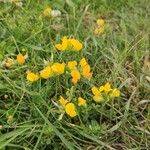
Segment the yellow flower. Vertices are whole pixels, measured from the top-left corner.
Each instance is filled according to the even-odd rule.
[[[77,63],[76,61],[69,61],[67,65],[70,70],[75,70],[76,69]]]
[[[119,97],[120,95],[120,91],[119,90],[115,88],[115,90],[114,88],[111,94],[112,97]]]
[[[67,50],[68,44],[68,40],[66,36],[65,35],[62,39],[62,44],[57,44],[55,45],[56,49],[61,50],[59,51],[63,51]]]
[[[93,100],[96,102],[102,102],[104,99],[101,94],[99,95],[97,95],[93,96]]]
[[[45,69],[40,72],[40,77],[45,78],[43,79],[47,79],[53,76],[53,72],[50,66],[47,66]]]
[[[94,87],[91,88],[93,89],[91,89],[93,94],[96,95],[100,95],[100,90],[99,92],[98,88]]]
[[[77,114],[75,106],[73,103],[69,103],[65,106],[65,110],[67,114],[71,117],[75,117]]]
[[[83,58],[80,60],[80,64],[82,68],[83,67],[87,65],[88,64],[85,58]]]
[[[61,95],[59,101],[62,106],[65,107],[65,106],[69,101],[64,99]]]
[[[76,51],[80,51],[83,47],[82,42],[81,44],[78,40],[74,39],[68,39],[65,35],[62,40],[62,43],[61,44],[57,44],[55,45],[56,49],[60,50],[61,51],[71,50]]]
[[[72,48],[74,51],[80,51],[83,47],[82,43],[75,39],[69,39],[70,44],[71,42]]]
[[[44,17],[51,16],[52,9],[49,7],[47,8],[43,11],[43,15],[46,16]]]
[[[17,60],[20,64],[24,64],[25,62],[25,58],[24,57],[21,53],[17,55]]]
[[[51,68],[54,73],[59,75],[64,73],[65,69],[65,63],[54,63],[51,67]]]
[[[112,90],[111,87],[110,83],[108,81],[104,86],[104,91],[106,94]]]
[[[72,70],[71,72],[72,80],[73,84],[78,84],[76,83],[80,80],[80,76],[81,77],[79,72],[76,68],[76,70]]]
[[[84,78],[90,79],[92,77],[92,73],[89,71],[91,70],[90,65],[86,64],[88,65],[85,65],[82,69],[82,74]]]
[[[38,80],[39,78],[39,76],[38,75],[31,72],[28,72],[27,75],[27,80],[33,82]]]
[[[97,27],[99,28],[95,28],[94,32],[97,36],[97,34],[102,34],[104,31],[104,27]]]
[[[86,100],[81,97],[78,97],[78,106],[86,106]]]
[[[105,22],[104,21],[103,19],[98,19],[97,22],[98,27],[99,26],[103,26]]]
[[[99,90],[100,92],[104,91],[104,86],[100,86]]]
[[[94,87],[92,87],[92,92],[94,96],[93,95],[93,100],[96,102],[100,102],[104,100],[101,94],[101,93],[98,88]]]

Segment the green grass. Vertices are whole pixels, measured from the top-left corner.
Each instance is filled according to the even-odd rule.
[[[144,65],[144,57],[150,57],[150,0],[75,0],[77,1],[69,0],[64,1],[58,0],[44,1],[40,0],[25,0],[22,7],[18,7],[13,4],[0,2],[0,56],[1,62],[7,57],[11,56],[15,57],[24,47],[29,56],[25,65],[15,65],[9,68],[0,65],[0,125],[2,125],[0,132],[0,149],[5,150],[47,150],[51,149],[58,150],[67,149],[74,150],[79,149],[98,150],[102,149],[119,150],[123,149],[142,150],[148,150],[150,147],[150,83],[147,79],[150,75],[150,69],[148,65],[150,62],[146,61],[147,65]],[[44,60],[52,62],[66,62],[73,59],[79,60],[83,56],[88,59],[93,72],[93,77],[90,82],[82,80],[72,93],[74,98],[79,95],[83,95],[87,99],[88,103],[87,109],[80,109],[80,116],[72,119],[65,115],[59,121],[59,110],[56,103],[60,95],[64,95],[72,86],[68,76],[64,75],[47,80],[41,80],[32,84],[27,81],[25,72],[30,69],[36,72],[42,69]],[[94,85],[99,86],[106,82],[107,80],[115,87],[119,87],[121,93],[121,97],[111,102],[97,104],[92,101],[91,86]],[[55,50],[55,44],[60,42],[60,40],[65,34],[80,40],[84,45],[82,52],[76,53],[60,53]],[[97,19],[102,17],[109,25],[109,29],[99,36],[95,36],[93,32]],[[47,5],[62,12],[61,17],[39,19],[40,15]],[[8,120],[8,116],[13,116],[13,120]]]

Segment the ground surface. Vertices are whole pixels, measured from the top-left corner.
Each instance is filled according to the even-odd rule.
[[[5,150],[48,150],[77,149],[90,150],[109,149],[124,150],[128,149],[137,150],[150,150],[150,62],[149,58],[150,52],[150,0],[78,0],[74,1],[68,0],[54,0],[50,1],[46,0],[27,0],[22,2],[22,7],[18,6],[14,3],[6,2],[7,3],[0,2],[0,57],[1,61],[0,72],[0,122],[1,126],[0,135],[0,149]],[[84,110],[80,110],[80,117],[70,118],[66,114],[60,119],[60,113],[57,107],[57,100],[60,95],[65,95],[66,91],[71,88],[71,82],[66,79],[65,75],[51,79],[38,81],[32,84],[26,80],[26,70],[32,70],[36,71],[43,68],[44,61],[58,61],[65,62],[72,59],[79,59],[83,56],[87,59],[91,67],[93,74],[91,81],[86,81],[80,82],[76,89],[75,93],[84,95],[88,102],[87,106]],[[98,104],[93,102],[91,94],[91,85],[99,86],[105,83],[107,80],[115,87],[119,88],[121,92],[121,96],[112,102]],[[82,51],[77,54],[71,53],[61,53],[56,50],[55,44],[60,42],[62,37],[65,36],[74,37],[83,43],[84,47]],[[28,52],[28,58],[25,65],[15,65],[11,67],[4,66],[5,59],[9,57],[14,58],[24,48],[25,50],[24,54]],[[103,18],[109,27],[100,36],[93,33],[98,18]],[[61,11],[61,16],[53,18],[40,16],[46,7]]]

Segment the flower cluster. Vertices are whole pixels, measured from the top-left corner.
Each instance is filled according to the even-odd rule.
[[[108,81],[107,83],[103,85],[98,88],[94,86],[91,90],[92,90],[93,96],[93,100],[98,103],[100,102],[107,101],[105,100],[112,98],[121,96],[120,95],[120,91],[116,88],[112,89],[111,86],[111,85]],[[85,106],[83,107],[87,106],[87,100],[83,99],[85,98],[79,97],[78,96],[78,100],[77,104],[65,99],[61,96],[60,97],[59,102],[61,106],[66,113],[67,114],[71,117],[75,117],[76,116],[78,111],[77,110],[77,106],[79,107],[81,106]]]
[[[105,28],[105,21],[102,19],[98,19],[97,22],[96,29],[95,27],[94,33],[97,35],[102,34],[104,32]]]
[[[43,70],[40,71],[40,73],[34,73],[30,71],[27,71],[27,80],[32,82],[37,81],[40,77],[46,79],[47,79],[54,76],[64,74],[65,70],[65,63],[54,63],[54,64],[50,66],[46,66]]]
[[[94,86],[95,87],[91,87],[93,88],[91,89],[94,96],[93,95],[93,100],[96,102],[101,102],[107,99],[106,97],[108,97],[108,96],[112,98],[113,97],[119,97],[120,95],[120,91],[116,88],[112,89],[110,84],[108,81],[106,84],[101,86],[98,88]]]
[[[56,44],[55,46],[57,50],[64,51],[69,50],[76,51],[80,51],[83,47],[82,43],[79,41],[73,38],[67,38],[65,35],[62,39],[62,43],[60,44]]]
[[[68,65],[68,67],[71,72],[72,80],[73,84],[78,84],[76,83],[80,80],[81,76],[81,74],[84,78],[89,79],[92,77],[91,68],[86,59],[84,58],[82,58],[79,63],[79,65],[77,68],[77,64],[78,65],[76,61],[69,61],[67,67]]]
[[[45,78],[43,79],[47,79],[55,75],[60,75],[64,73],[65,71],[65,63],[55,63],[51,66],[48,66],[41,71],[40,73],[40,77]]]
[[[37,74],[34,73],[30,71],[27,72],[27,80],[32,82],[37,81],[40,77],[44,79],[47,79],[57,75],[61,75],[65,73],[65,69],[66,70],[68,69],[70,73],[70,75],[72,78],[72,82],[74,85],[78,83],[80,81],[81,77],[83,77],[87,79],[90,79],[92,76],[91,68],[86,59],[84,58],[82,58],[79,63],[79,65],[76,60],[70,61],[68,62],[67,65],[64,63],[55,63],[50,66],[47,66]],[[20,64],[23,60],[21,61],[20,59]]]
[[[59,102],[62,107],[62,110],[66,112],[66,114],[70,116],[71,117],[75,117],[77,114],[77,106],[72,102],[68,100],[64,99],[64,97],[60,96]],[[81,97],[78,97],[78,102],[77,103],[79,104],[77,104],[80,108],[80,106],[84,106],[85,108],[86,104],[86,100]]]
[[[72,60],[68,61],[64,63],[54,62],[44,67],[42,70],[35,73],[31,71],[27,71],[26,74],[26,79],[32,83],[40,79],[49,79],[49,78],[65,74],[66,75],[70,75],[71,80],[73,84],[71,88],[73,90],[75,86],[82,78],[88,80],[87,84],[88,82],[89,84],[92,77],[92,74],[91,67],[86,59],[84,57],[79,60],[80,61]],[[80,96],[76,98],[71,98],[74,97],[74,91],[67,94],[68,98],[66,99],[62,96],[60,96],[59,101],[59,108],[65,113],[72,118],[73,117],[77,116],[79,114],[80,106],[85,106],[81,108],[86,108],[87,104],[88,101],[83,98]],[[108,81],[107,83],[99,87],[99,88],[95,86],[91,89],[93,96],[93,100],[96,102],[101,102],[109,100],[112,98],[121,96],[120,95],[120,91],[116,88],[112,88],[110,83]],[[82,42],[81,44],[78,40],[71,38],[67,38],[66,36],[62,38],[62,43],[60,44],[56,44],[56,48],[61,51],[66,51],[71,50],[76,51],[80,51],[83,47]],[[23,65],[26,63],[27,55],[28,54],[24,55],[20,53],[16,56],[16,57],[15,61],[10,59],[8,59],[7,65],[11,65],[15,63],[13,62]],[[98,23],[102,26],[104,22],[102,21],[104,20],[99,20]],[[24,54],[25,49],[21,50]]]

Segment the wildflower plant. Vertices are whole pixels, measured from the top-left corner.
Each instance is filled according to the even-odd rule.
[[[94,78],[92,70],[90,64],[89,64],[87,59],[83,57],[79,57],[78,61],[77,59],[67,61],[65,60],[60,60],[64,62],[54,62],[50,64],[48,64],[40,71],[35,73],[31,71],[27,71],[26,75],[26,79],[31,83],[35,82],[39,82],[39,80],[44,80],[42,79],[48,80],[52,80],[52,77],[55,81],[57,77],[62,76],[62,78],[66,78],[71,86],[70,87],[69,93],[67,94],[68,98],[64,98],[64,95],[59,95],[59,97],[55,101],[59,107],[60,112],[60,116],[62,116],[62,112],[64,112],[68,116],[72,118],[82,115],[80,113],[80,107],[84,107],[81,109],[87,109],[89,104],[95,102],[97,103],[106,101],[111,99],[115,97],[119,97],[120,95],[120,91],[116,88],[112,89],[112,88],[109,82],[108,82],[104,85],[103,85],[98,88],[95,86],[91,87],[91,94],[93,94],[93,102],[89,101],[85,98],[87,97],[80,96],[83,94],[79,92],[77,96],[76,94],[76,90],[82,81],[82,79],[87,80],[87,82],[85,82],[89,85],[93,83],[91,82],[92,78]],[[77,40],[72,38],[67,38],[66,36],[62,38],[62,43],[60,44],[56,44],[55,47],[56,47],[56,51],[62,51],[62,53],[66,53],[66,51],[71,50],[76,51],[74,52],[79,53],[79,51],[82,51],[83,45],[82,43]],[[17,61],[22,65],[26,63],[24,56],[22,54],[18,54],[17,57]]]
[[[135,1],[129,2],[118,1],[114,3],[110,2],[109,8],[105,12],[105,7],[107,7],[107,2],[101,1],[86,1],[85,3],[93,3],[95,4],[85,6],[84,1],[80,1],[76,2],[72,0],[60,1],[29,1],[27,0],[20,5],[13,1],[12,3],[6,2],[4,5],[5,9],[0,12],[1,20],[0,30],[2,31],[0,38],[3,42],[0,42],[0,118],[0,149],[31,149],[35,150],[58,149],[124,149],[142,148],[148,149],[149,119],[149,59],[144,60],[146,65],[143,67],[142,62],[145,57],[145,52],[148,48],[148,24],[148,14],[144,12],[148,7],[139,7],[140,4],[144,5],[144,2],[139,1],[137,6],[131,4]],[[110,28],[110,32],[106,32],[108,27],[108,21]],[[133,15],[127,15],[132,10]],[[117,16],[116,10],[121,11]],[[126,4],[122,7],[121,3]],[[102,16],[97,20],[98,16]],[[138,8],[135,12],[135,8]],[[136,12],[142,12],[142,14]]]

